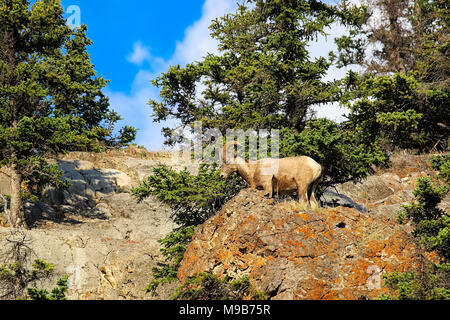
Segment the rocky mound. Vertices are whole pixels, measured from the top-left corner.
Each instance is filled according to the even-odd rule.
[[[222,211],[197,229],[192,241],[187,250],[177,276],[181,282],[201,272],[210,272],[222,277],[235,277],[249,276],[251,282],[257,290],[267,293],[271,299],[374,299],[382,292],[381,284],[383,272],[403,271],[415,269],[427,261],[423,251],[410,236],[411,226],[400,226],[396,220],[396,212],[399,206],[386,205],[363,212],[353,208],[341,207],[310,212],[301,211],[294,201],[277,203],[272,199],[265,198],[262,192],[246,189],[225,205]]]

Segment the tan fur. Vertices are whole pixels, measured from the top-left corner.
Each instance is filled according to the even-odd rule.
[[[263,189],[270,198],[275,194],[280,195],[288,195],[298,193],[299,201],[305,203],[314,209],[319,207],[318,203],[315,197],[315,191],[318,185],[321,181],[323,170],[321,165],[311,158],[303,156],[279,159],[264,159],[257,161],[247,161],[239,157],[234,153],[230,155],[229,147],[239,145],[234,142],[226,144],[223,149],[222,158],[223,162],[222,169],[222,177],[227,178],[232,172],[238,172],[249,185],[254,189]]]

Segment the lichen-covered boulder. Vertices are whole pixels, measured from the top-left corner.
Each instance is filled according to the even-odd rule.
[[[382,272],[416,270],[421,264],[426,263],[422,249],[410,236],[411,226],[397,224],[396,213],[399,204],[394,207],[382,206],[364,213],[352,208],[341,207],[310,212],[304,212],[296,202],[276,202],[265,197],[263,192],[248,189],[243,191],[225,205],[221,212],[196,229],[192,242],[188,247],[178,273],[179,280],[183,282],[201,272],[210,272],[222,277],[228,276],[234,278],[249,276],[251,283],[257,290],[265,292],[271,299],[375,299],[382,291]]]

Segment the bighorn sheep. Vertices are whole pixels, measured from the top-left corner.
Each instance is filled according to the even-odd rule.
[[[315,196],[315,190],[322,179],[323,169],[321,165],[311,158],[305,156],[277,159],[264,159],[257,161],[247,161],[233,153],[231,157],[228,149],[232,146],[242,147],[236,142],[229,142],[224,147],[222,153],[222,161],[223,161],[221,174],[222,178],[228,178],[232,173],[237,172],[249,184],[252,189],[263,189],[270,198],[275,194],[284,195],[294,194],[298,191],[299,201],[307,204],[313,209],[317,209],[319,206]]]

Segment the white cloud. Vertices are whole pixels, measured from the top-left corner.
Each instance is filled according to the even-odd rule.
[[[142,66],[143,62],[146,61],[150,61],[151,57],[150,52],[148,47],[144,46],[143,45],[141,41],[139,41],[134,44],[133,48],[133,52],[127,57],[127,61],[128,61],[139,66]]]
[[[218,42],[210,36],[211,32],[209,27],[214,19],[223,16],[228,13],[234,12],[237,7],[235,0],[206,0],[203,6],[201,19],[188,28],[185,33],[185,36],[182,42],[178,42],[173,56],[169,61],[170,65],[177,64],[184,65],[188,63],[200,60],[208,53],[218,53]]]
[[[337,50],[337,46],[335,43],[335,39],[345,34],[347,30],[346,27],[338,24],[334,24],[325,30],[327,36],[320,36],[316,42],[312,42],[309,48],[309,51],[311,59],[322,57],[328,57],[328,52]],[[329,103],[327,104],[319,105],[312,108],[315,112],[318,118],[326,118],[338,122],[342,122],[347,120],[346,115],[348,115],[350,110],[339,105],[339,103]],[[332,81],[340,79],[346,76],[349,71],[352,70],[356,72],[361,70],[356,66],[352,66],[341,68],[340,69],[332,65],[324,79],[326,81]]]
[[[139,145],[144,145],[149,148],[154,149],[159,149],[162,145],[162,139],[157,139],[160,135],[161,128],[157,128],[152,122],[150,115],[151,110],[147,104],[149,100],[158,96],[156,90],[152,88],[149,81],[154,77],[149,71],[141,71],[136,76],[130,93],[118,92],[107,90],[104,92],[109,96],[110,100],[111,108],[120,114],[123,119],[125,120],[118,123],[118,128],[126,124],[132,125],[139,129],[137,136],[136,143]],[[149,137],[155,137],[150,141]]]

